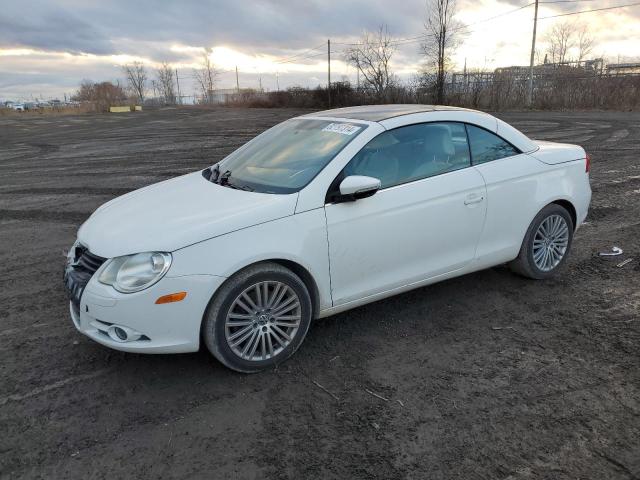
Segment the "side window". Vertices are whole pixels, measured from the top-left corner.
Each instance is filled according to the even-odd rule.
[[[344,175],[363,175],[381,179],[382,188],[389,187],[471,166],[464,124],[449,122],[411,125],[384,132],[373,139],[351,160],[344,170]]]
[[[479,164],[516,155],[520,153],[515,147],[496,135],[484,129],[471,125],[467,125],[467,129],[472,156],[473,164]]]

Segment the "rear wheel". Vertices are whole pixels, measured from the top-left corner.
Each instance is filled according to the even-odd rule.
[[[263,263],[249,267],[230,278],[216,294],[206,314],[203,325],[203,335],[205,343],[210,351],[221,363],[234,370],[249,373],[263,370],[278,364],[290,357],[302,343],[310,325],[312,313],[311,300],[309,293],[303,281],[287,268],[275,263]]]
[[[513,271],[526,277],[534,279],[543,279],[551,277],[564,265],[571,246],[574,228],[571,216],[565,208],[556,204],[550,204],[541,210],[531,223],[523,241],[519,256],[509,264]]]

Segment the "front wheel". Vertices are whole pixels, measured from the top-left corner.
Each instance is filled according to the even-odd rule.
[[[526,234],[518,257],[510,263],[510,268],[515,272],[529,278],[536,279],[543,279],[548,278],[555,274],[564,264],[568,255],[572,242],[574,227],[571,216],[565,208],[556,204],[550,204],[541,210],[532,221]]]
[[[310,295],[303,281],[290,270],[278,264],[269,262],[255,265],[239,272],[228,280],[216,294],[205,316],[203,326],[203,338],[208,349],[221,363],[234,370],[247,373],[257,372],[275,366],[290,357],[302,343],[310,326],[312,314],[312,307]]]

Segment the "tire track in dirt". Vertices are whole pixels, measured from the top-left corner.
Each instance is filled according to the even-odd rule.
[[[27,195],[74,195],[78,194],[91,195],[108,195],[119,196],[130,192],[132,189],[128,188],[110,187],[29,187],[31,188],[12,189],[0,190],[0,195],[9,195],[14,194]]]
[[[3,267],[0,361],[5,389],[0,396],[18,395],[0,408],[0,471],[9,478],[127,478],[219,476],[223,478],[525,478],[629,478],[616,462],[637,474],[638,407],[640,403],[638,295],[639,262],[620,268],[597,257],[598,250],[618,242],[628,255],[638,260],[638,198],[628,194],[635,181],[612,183],[638,174],[636,154],[640,135],[640,114],[609,112],[523,112],[498,115],[535,139],[562,132],[562,141],[581,143],[592,154],[594,195],[589,225],[579,230],[565,273],[548,282],[526,282],[500,267],[411,292],[314,323],[306,342],[294,357],[274,371],[247,377],[225,370],[205,354],[147,357],[110,351],[77,334],[68,317],[68,307],[60,286],[61,250],[74,242],[75,227],[90,214],[76,211],[50,212],[41,207],[16,212],[11,195],[83,195],[89,205],[99,195],[114,195],[214,163],[237,144],[277,122],[304,112],[291,110],[236,109],[145,111],[125,118],[103,115],[51,118],[44,122],[25,117],[10,121],[0,117],[1,170],[0,211]],[[68,378],[107,368],[114,372],[57,386]],[[57,145],[60,149],[42,155],[26,143]],[[630,133],[614,142],[606,141],[623,129]],[[339,398],[339,402],[315,385],[314,380]],[[615,462],[604,461],[595,451],[606,452]],[[365,389],[387,398],[389,403],[367,393]]]
[[[3,406],[9,402],[19,402],[66,386],[72,384],[95,378],[110,372],[113,369],[107,368],[84,374],[77,375],[60,380],[46,385],[40,386],[28,392],[22,393],[16,393],[0,397],[0,406]]]
[[[68,223],[73,224],[81,224],[90,216],[91,212],[56,211],[38,210],[12,210],[0,209],[0,220],[16,220],[36,222]]]

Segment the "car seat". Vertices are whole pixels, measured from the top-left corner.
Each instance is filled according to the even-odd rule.
[[[453,143],[451,132],[449,127],[445,125],[426,125],[424,132],[424,148],[422,153],[423,157],[411,176],[415,178],[421,178],[431,176],[449,170],[452,162],[455,156],[455,147]]]

